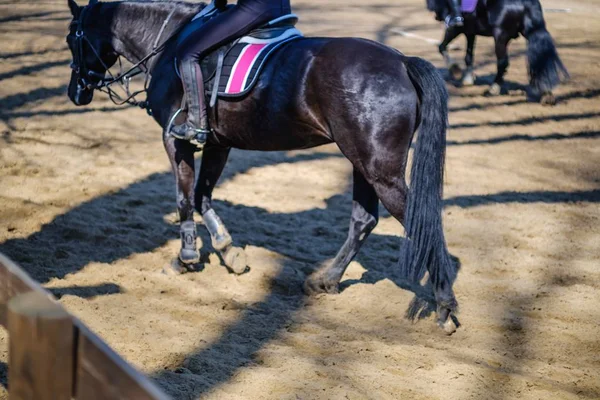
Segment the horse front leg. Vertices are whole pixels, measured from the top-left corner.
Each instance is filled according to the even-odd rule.
[[[467,34],[467,48],[465,57],[465,61],[466,69],[461,81],[464,86],[471,86],[475,84],[475,75],[473,71],[474,55],[474,50],[476,38],[476,35],[472,34]]]
[[[504,90],[503,86],[504,84],[504,76],[509,66],[508,49],[508,45],[510,38],[499,29],[494,33],[495,45],[495,52],[497,59],[497,73],[493,83],[487,90],[485,94],[489,96],[496,96],[502,94]]]
[[[163,136],[163,142],[169,158],[175,176],[176,184],[177,208],[180,220],[180,226],[181,246],[178,258],[180,263],[186,268],[200,261],[200,255],[197,249],[197,239],[196,226],[194,220],[195,199],[194,198],[194,179],[195,175],[194,158],[196,147],[187,141],[176,139],[164,131]],[[182,272],[179,265],[176,272]]]
[[[459,80],[462,76],[462,71],[459,65],[450,56],[447,48],[450,43],[461,33],[461,27],[448,27],[445,32],[444,39],[440,44],[438,48],[439,52],[443,57],[447,68],[450,74],[451,78],[455,80]]]
[[[203,153],[200,172],[195,190],[195,197],[198,201],[196,205],[196,209],[203,217],[204,224],[210,235],[213,248],[218,251],[227,267],[234,273],[239,274],[246,272],[248,269],[246,260],[246,256],[242,249],[234,246],[232,238],[223,222],[212,207],[212,194],[215,186],[222,173],[227,161],[230,150],[230,148],[226,148],[208,145],[204,148]]]

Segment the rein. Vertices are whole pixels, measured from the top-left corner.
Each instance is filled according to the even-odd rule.
[[[176,8],[172,9],[164,21],[158,33],[153,45],[152,51],[145,56],[126,71],[114,76],[99,54],[97,50],[86,36],[83,29],[84,17],[88,6],[83,8],[77,21],[73,21],[70,25],[77,25],[77,29],[75,35],[76,45],[75,43],[74,62],[70,65],[74,71],[79,74],[79,80],[78,84],[88,89],[95,89],[108,94],[111,101],[116,105],[130,104],[144,109],[148,107],[148,100],[138,101],[135,97],[142,93],[147,93],[150,74],[147,64],[151,59],[163,50],[167,42],[175,36],[177,32],[170,36],[159,45],[160,40],[167,26],[176,10]],[[104,74],[86,68],[83,55],[83,44],[84,40],[88,44],[95,56],[100,62],[111,77],[106,79]],[[146,73],[143,89],[133,92],[130,91],[129,84],[131,79],[141,73]],[[126,94],[125,98],[121,97],[116,91],[110,87],[115,84],[118,84]],[[86,81],[86,76],[99,78],[99,82],[93,83]],[[121,56],[117,57],[121,72],[122,70]]]

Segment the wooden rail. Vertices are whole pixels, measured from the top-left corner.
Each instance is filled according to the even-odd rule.
[[[9,346],[8,383],[10,400],[106,400],[110,399],[127,400],[168,400],[167,396],[146,377],[125,361],[104,342],[81,322],[67,312],[52,296],[12,261],[0,253],[0,324],[9,330]]]

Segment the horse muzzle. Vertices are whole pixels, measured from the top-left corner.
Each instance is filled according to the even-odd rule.
[[[93,93],[94,93],[93,89],[89,88],[78,83],[74,87],[72,90],[69,90],[69,98],[74,104],[78,106],[82,106],[90,104],[93,98]]]

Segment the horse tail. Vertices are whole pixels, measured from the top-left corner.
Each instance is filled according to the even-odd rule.
[[[403,224],[405,228],[407,239],[402,243],[399,262],[402,275],[417,284],[424,276],[427,268],[436,294],[436,299],[439,307],[455,310],[456,304],[451,288],[456,275],[456,268],[448,252],[444,236],[442,220],[443,198],[443,185],[446,143],[446,133],[448,125],[448,96],[444,81],[432,64],[422,59],[414,57],[408,57],[403,60],[409,76],[417,92],[420,101],[419,132],[414,150],[410,181]]]
[[[529,73],[531,86],[541,94],[549,92],[556,86],[563,81],[570,77],[558,54],[553,40],[546,28],[546,26],[541,5],[539,1],[526,2],[525,9],[524,26],[522,33],[528,42],[527,52]]]

